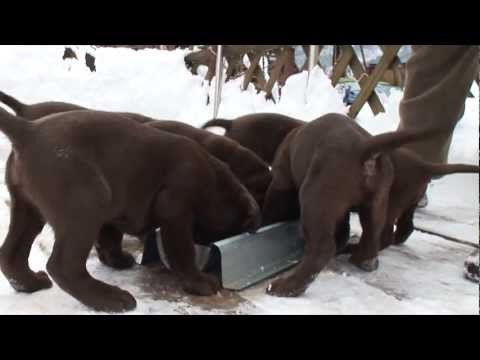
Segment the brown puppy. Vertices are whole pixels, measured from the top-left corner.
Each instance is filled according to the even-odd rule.
[[[197,143],[182,136],[156,131],[116,113],[92,111],[73,111],[56,114],[31,122],[0,109],[0,128],[12,142],[13,152],[7,181],[12,200],[10,229],[0,251],[0,268],[11,284],[18,291],[31,292],[50,287],[51,283],[45,272],[34,273],[28,266],[28,257],[32,243],[47,221],[55,231],[54,249],[47,264],[48,272],[60,287],[85,305],[101,311],[121,311],[134,309],[136,301],[128,292],[92,278],[86,268],[86,261],[93,244],[106,236],[106,247],[119,245],[105,233],[104,228],[135,235],[160,226],[165,248],[171,267],[181,278],[186,291],[201,295],[212,295],[219,289],[218,281],[196,269],[194,258],[194,239],[197,235],[222,236],[226,233],[253,230],[259,227],[260,217],[256,202],[225,165],[202,149]]]
[[[1,91],[0,92],[0,101],[12,109],[15,113],[17,115],[25,119],[33,121],[52,114],[76,110],[94,110],[70,103],[50,101],[32,104],[26,104],[21,102],[17,99]],[[135,120],[141,123],[147,122],[152,120],[151,118],[138,116]],[[119,112],[119,114],[130,115],[134,115],[136,114],[125,112]]]
[[[197,142],[205,148],[208,152],[228,164],[233,172],[252,194],[260,206],[271,179],[270,171],[267,164],[260,159],[255,153],[239,145],[235,142],[224,137],[213,134],[210,132],[196,128],[184,123],[172,121],[160,121],[144,116],[131,113],[121,113],[138,122],[143,123],[151,122],[150,126],[154,128],[185,136]],[[85,108],[72,104],[60,102],[45,102],[27,105],[22,103],[11,96],[0,91],[0,101],[4,103],[13,109],[17,115],[32,121],[51,114],[79,109],[88,110]],[[124,268],[133,264],[133,260],[126,255],[123,261],[118,264],[103,258],[101,260],[105,263],[116,268]]]
[[[15,98],[1,91],[0,92],[0,101],[9,107],[19,116],[25,119],[31,120],[35,120],[51,114],[69,111],[74,110],[86,110],[86,108],[77,105],[61,102],[45,102],[34,104],[25,104],[21,102]]]
[[[254,153],[240,145],[234,141],[222,136],[215,135],[208,131],[196,128],[187,124],[175,121],[168,121],[158,120],[147,123],[146,125],[153,128],[185,136],[197,142],[211,154],[227,164],[242,183],[250,192],[260,205],[263,203],[263,199],[271,180],[271,174],[268,165]]]
[[[279,148],[272,167],[273,179],[266,195],[263,212],[264,222],[268,223],[282,220],[296,210],[298,203],[305,242],[304,258],[289,277],[275,281],[267,290],[270,294],[281,296],[296,296],[304,292],[320,271],[335,254],[335,236],[347,213],[354,207],[359,213],[363,232],[358,246],[352,247],[353,253],[351,261],[364,270],[374,270],[378,265],[377,254],[381,247],[393,242],[398,243],[405,241],[413,227],[412,218],[415,207],[432,176],[457,172],[479,172],[479,166],[459,165],[439,165],[426,162],[405,149],[393,150],[404,144],[422,139],[432,135],[427,133],[395,132],[372,136],[348,117],[338,114],[328,114],[291,132]],[[393,236],[393,227],[397,223],[397,231]]]
[[[289,132],[298,127],[305,124],[305,122],[284,115],[272,113],[260,113],[242,116],[232,120],[218,119],[214,119],[206,123],[201,127],[204,129],[215,126],[221,127],[226,129],[225,135],[252,151],[269,164],[273,162],[277,148],[281,143]]]
[[[105,226],[102,230],[101,241],[94,243],[97,250],[100,261],[106,265],[119,270],[129,268],[135,264],[133,256],[122,251],[121,246],[116,244],[121,244],[122,237],[122,233],[111,227]],[[51,101],[32,104],[26,104],[21,102],[15,98],[1,91],[0,92],[0,101],[8,106],[19,116],[25,119],[33,121],[49,115],[64,112],[78,110],[91,110],[80,106],[68,103]],[[11,171],[11,167],[13,152],[11,152],[7,160],[5,174],[8,179]],[[151,119],[139,116],[134,119],[138,122],[144,122],[151,121]],[[124,113],[124,115],[133,115],[129,113]]]

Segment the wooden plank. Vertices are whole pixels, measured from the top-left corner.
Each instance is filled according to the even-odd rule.
[[[251,60],[250,56],[249,58],[251,63],[250,66],[245,75],[244,80],[242,87],[242,90],[246,90],[248,85],[251,81],[254,74],[255,70],[257,67],[262,55],[263,55],[263,52],[257,51]]]
[[[346,46],[342,45],[341,48],[341,52],[340,56],[333,69],[331,76],[332,86],[337,86],[338,82],[345,72],[347,68],[350,63],[353,56],[353,50],[350,46]]]
[[[316,63],[318,63],[319,58],[320,54],[324,48],[324,45],[318,45],[318,50],[316,56],[317,56]]]
[[[260,66],[260,62],[259,62],[253,75],[252,80],[252,82],[254,77],[256,80],[256,84],[254,84],[257,90],[257,93],[261,91],[265,91],[267,81],[266,81],[263,70],[263,67]],[[253,56],[250,52],[246,55],[249,57],[251,63],[253,60]],[[260,58],[261,61],[262,57],[266,55],[266,53],[264,53]]]
[[[266,90],[266,98],[269,99],[273,99],[272,95],[272,91],[273,87],[279,76],[282,68],[288,58],[288,54],[286,50],[284,48],[281,53],[277,58],[276,62],[269,78],[267,83]]]
[[[350,66],[355,77],[359,83],[361,89],[368,77],[360,61],[355,53],[354,53],[351,61]],[[369,105],[375,115],[381,112],[384,112],[385,110],[378,96],[374,90],[368,100]]]
[[[349,116],[355,119],[358,114],[362,108],[365,103],[371,95],[375,88],[378,82],[381,78],[384,73],[389,67],[392,62],[395,58],[400,48],[400,45],[393,45],[388,47],[384,47],[384,53],[379,63],[375,68],[370,77],[366,79],[362,88],[359,94],[350,108]]]

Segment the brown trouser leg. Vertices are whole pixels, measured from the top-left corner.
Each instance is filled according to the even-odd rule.
[[[427,141],[415,143],[406,146],[426,160],[434,162],[447,163],[448,153],[454,128],[463,115],[466,97],[474,79],[478,76],[479,66],[479,46],[473,46],[413,45],[412,50],[412,55],[406,65],[406,79],[404,96],[400,104],[400,120],[399,129],[425,129],[441,127],[445,129],[445,134],[439,135]]]

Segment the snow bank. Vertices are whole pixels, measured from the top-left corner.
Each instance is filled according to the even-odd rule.
[[[53,100],[70,102],[96,109],[137,112],[156,118],[184,121],[197,126],[210,119],[213,112],[213,87],[209,87],[201,75],[194,76],[185,68],[183,58],[189,50],[162,51],[149,49],[136,51],[130,49],[92,48],[88,46],[74,47],[79,59],[62,61],[64,46],[0,46],[0,89],[27,103]],[[263,294],[264,288],[245,293],[255,304],[257,311],[269,313],[290,313],[299,311],[305,313],[478,313],[478,286],[475,293],[469,285],[457,280],[467,250],[450,249],[439,251],[431,238],[426,237],[431,242],[414,241],[415,250],[403,255],[389,249],[382,258],[387,265],[386,271],[368,276],[343,276],[330,271],[323,272],[305,296],[299,299],[278,299]],[[282,90],[282,98],[278,99],[278,89],[274,89],[275,103],[265,100],[264,94],[257,94],[252,84],[245,92],[241,91],[242,78],[228,82],[224,87],[219,116],[229,118],[256,112],[277,112],[305,120],[310,120],[329,112],[347,113],[347,109],[342,102],[342,95],[332,88],[329,80],[321,70],[316,68],[311,75],[307,105],[305,99],[306,71],[290,77]],[[4,278],[0,275],[0,313],[91,313],[57,287],[34,295],[16,294]],[[135,284],[134,272],[114,272],[100,265],[94,254],[89,261],[89,270],[96,276],[111,283],[124,285],[140,301],[136,313],[178,313],[180,307],[183,313],[206,313],[200,309],[183,304],[149,300]],[[450,161],[478,163],[479,92],[476,84],[472,88],[475,98],[467,100],[465,114],[456,129],[450,155]],[[464,213],[476,213],[476,219],[467,220],[478,227],[478,177],[465,176],[456,178],[454,183],[444,182],[445,188],[437,194],[449,198],[441,204],[448,207],[462,199]],[[359,123],[373,134],[395,130],[399,121],[398,104],[402,96],[402,91],[392,90],[389,97],[379,94],[387,112],[374,116],[367,105],[358,116]],[[32,248],[30,263],[34,270],[44,269],[53,241],[52,229],[46,227]],[[407,279],[415,297],[403,303],[383,288],[371,289],[376,277],[391,276],[398,288]],[[9,196],[1,175],[0,190],[0,243],[5,238],[10,218],[8,204]],[[395,275],[405,258],[419,252],[421,257],[441,252],[430,261],[420,262],[424,272],[402,266],[405,275]],[[7,156],[11,149],[9,141],[0,133],[0,169],[3,174]],[[448,282],[455,285],[453,292],[435,283],[427,271],[438,271],[446,275]],[[88,51],[96,57],[96,72],[92,73],[84,64],[84,54]],[[438,268],[430,268],[455,250],[456,255]],[[344,271],[349,271],[348,265],[339,261]],[[423,277],[425,282],[409,280]],[[212,99],[207,106],[208,95]]]

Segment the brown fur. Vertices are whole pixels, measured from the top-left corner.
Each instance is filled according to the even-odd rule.
[[[211,154],[227,164],[242,183],[250,192],[260,205],[263,203],[263,199],[271,180],[271,175],[267,164],[254,153],[248,149],[227,138],[213,134],[205,130],[199,129],[184,123],[173,121],[156,120],[148,123],[147,126],[172,133],[185,136],[197,142]]]
[[[267,288],[270,294],[281,296],[297,296],[303,292],[336,252],[336,237],[339,233],[338,226],[343,226],[350,210],[358,210],[363,231],[359,245],[348,248],[352,251],[351,261],[364,270],[373,271],[378,265],[377,254],[382,247],[405,241],[413,229],[413,211],[432,176],[457,172],[479,172],[479,166],[459,165],[439,165],[425,162],[407,150],[395,148],[411,142],[427,138],[435,133],[395,132],[372,136],[348,117],[338,114],[328,114],[302,127],[293,130],[285,139],[279,149],[272,167],[273,179],[266,195],[263,211],[264,223],[282,221],[300,211],[302,231],[305,239],[304,258],[289,277],[275,281]],[[397,224],[397,231],[393,232],[393,224]]]
[[[172,121],[159,121],[145,116],[129,113],[120,113],[140,123],[150,123],[148,125],[154,128],[185,136],[197,142],[211,154],[227,164],[233,172],[252,194],[258,203],[262,205],[263,198],[267,188],[271,180],[271,176],[267,164],[254,153],[235,142],[227,138],[213,134],[210,132],[196,128],[184,123]],[[87,109],[77,105],[60,102],[45,102],[34,104],[24,104],[11,96],[0,91],[0,101],[12,108],[19,116],[33,121],[48,115],[66,111]]]
[[[161,226],[163,242],[172,268],[180,277],[186,291],[201,295],[212,295],[219,289],[218,280],[202,273],[194,265],[194,240],[220,238],[233,233],[256,230],[260,221],[259,210],[255,201],[226,166],[190,139],[161,131],[154,131],[122,114],[96,111],[72,111],[52,115],[33,122],[12,115],[0,108],[0,128],[12,142],[14,155],[10,157],[6,182],[12,199],[10,228],[0,251],[0,268],[11,284],[17,291],[30,292],[51,287],[51,282],[45,272],[34,273],[28,266],[28,257],[32,243],[47,221],[55,232],[54,248],[47,265],[47,271],[60,287],[85,305],[99,311],[123,311],[135,308],[135,299],[127,292],[92,278],[86,268],[86,260],[93,245],[98,241],[100,252],[112,257],[122,257],[121,233],[136,235]]]
[[[220,119],[213,119],[203,125],[203,129],[210,127],[217,126],[226,129],[225,137],[226,136],[252,151],[269,164],[273,162],[275,155],[277,149],[289,132],[298,127],[305,124],[305,122],[284,115],[272,113],[260,113],[242,116],[232,120]]]
[[[15,113],[15,114],[28,120],[35,120],[51,114],[75,110],[87,110],[84,107],[68,103],[60,102],[55,102],[51,101],[47,102],[43,102],[35,104],[25,104],[21,102],[15,98],[1,91],[0,92],[0,101],[12,109]]]

